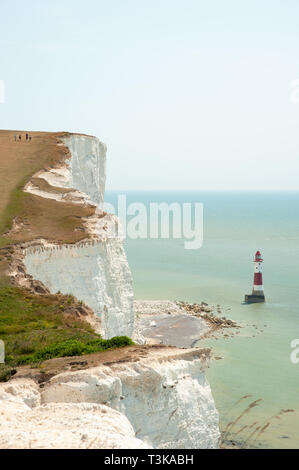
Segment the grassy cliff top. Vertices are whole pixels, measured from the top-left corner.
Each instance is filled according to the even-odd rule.
[[[42,238],[55,243],[74,243],[89,237],[84,228],[82,218],[94,214],[95,207],[86,207],[70,202],[60,202],[24,192],[23,188],[30,181],[38,183],[40,189],[51,191],[51,186],[44,180],[34,181],[34,175],[41,170],[61,165],[70,155],[67,147],[61,145],[61,138],[70,135],[66,133],[56,133],[2,130],[0,134],[0,304],[0,339],[4,341],[6,352],[6,365],[0,365],[0,381],[9,379],[13,367],[23,364],[38,363],[50,358],[86,354],[131,344],[129,338],[118,338],[104,341],[93,329],[80,312],[86,306],[71,296],[64,296],[58,293],[37,295],[25,289],[12,285],[6,271],[15,255],[16,245]],[[53,191],[69,192],[68,189],[54,187]],[[26,132],[31,136],[31,140],[26,140]]]
[[[59,132],[55,133],[20,131],[7,131],[1,130],[0,136],[0,247],[21,242],[33,240],[39,238],[43,238],[53,242],[64,243],[74,243],[88,237],[83,228],[81,219],[93,214],[95,209],[91,207],[85,207],[66,202],[60,203],[54,200],[23,192],[23,187],[30,181],[34,174],[43,169],[56,166],[63,162],[70,157],[68,149],[61,145],[61,138],[70,134]],[[10,231],[14,220],[21,229]],[[31,140],[26,142],[26,132],[31,136]]]

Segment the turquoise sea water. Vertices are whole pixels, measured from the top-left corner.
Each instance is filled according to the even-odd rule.
[[[203,301],[213,304],[221,304],[224,309],[232,308],[226,315],[240,323],[243,327],[239,335],[228,339],[206,340],[204,344],[212,347],[223,359],[212,363],[208,373],[208,377],[220,416],[222,429],[245,409],[247,404],[256,399],[262,400],[258,406],[245,415],[232,431],[238,440],[237,429],[255,422],[265,425],[269,417],[284,409],[296,410],[271,421],[271,426],[256,440],[250,440],[252,446],[291,448],[299,448],[299,365],[292,364],[290,357],[292,340],[299,337],[299,192],[128,192],[126,202],[142,202],[148,206],[149,202],[202,202],[204,206],[204,243],[200,250],[184,250],[184,240],[127,239],[126,244],[127,255],[134,279],[135,297],[139,299],[158,299],[185,300],[191,303]],[[264,256],[263,276],[267,302],[263,304],[243,305],[244,294],[251,292],[253,275],[253,255],[258,248]],[[106,201],[116,204],[117,192],[107,192]],[[249,432],[247,427],[240,435],[243,440],[247,438],[254,427]],[[249,398],[234,406],[241,397],[250,394]]]

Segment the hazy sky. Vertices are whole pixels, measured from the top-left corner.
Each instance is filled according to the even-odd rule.
[[[299,78],[299,0],[18,0],[0,0],[0,80],[5,80],[6,95],[4,104],[0,104],[0,127],[6,129],[65,130],[96,135],[108,145],[107,188],[115,189],[299,189],[299,104],[291,102],[291,82]]]

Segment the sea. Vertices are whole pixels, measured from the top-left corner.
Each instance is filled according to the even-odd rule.
[[[191,303],[207,302],[212,305],[220,305],[223,315],[236,321],[241,327],[237,334],[207,339],[198,343],[198,347],[212,347],[214,356],[222,359],[212,361],[207,375],[220,417],[220,426],[226,443],[232,441],[241,447],[264,448],[299,448],[299,366],[293,340],[299,339],[299,192],[188,191],[184,192],[152,191],[106,191],[106,201],[116,206],[119,194],[125,195],[127,205],[138,202],[148,209],[150,203],[203,203],[203,243],[200,249],[185,250],[184,238],[126,238],[125,246],[134,281],[135,299],[156,299],[182,300]],[[261,250],[263,258],[263,277],[266,302],[259,304],[244,304],[244,294],[251,294],[253,278],[253,260],[256,250]]]

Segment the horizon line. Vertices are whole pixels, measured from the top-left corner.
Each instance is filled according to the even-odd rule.
[[[155,192],[192,192],[205,192],[203,191],[212,192],[299,192],[299,188],[295,189],[137,189],[122,189],[108,188],[104,191],[131,192],[129,191],[148,192],[148,191]]]

